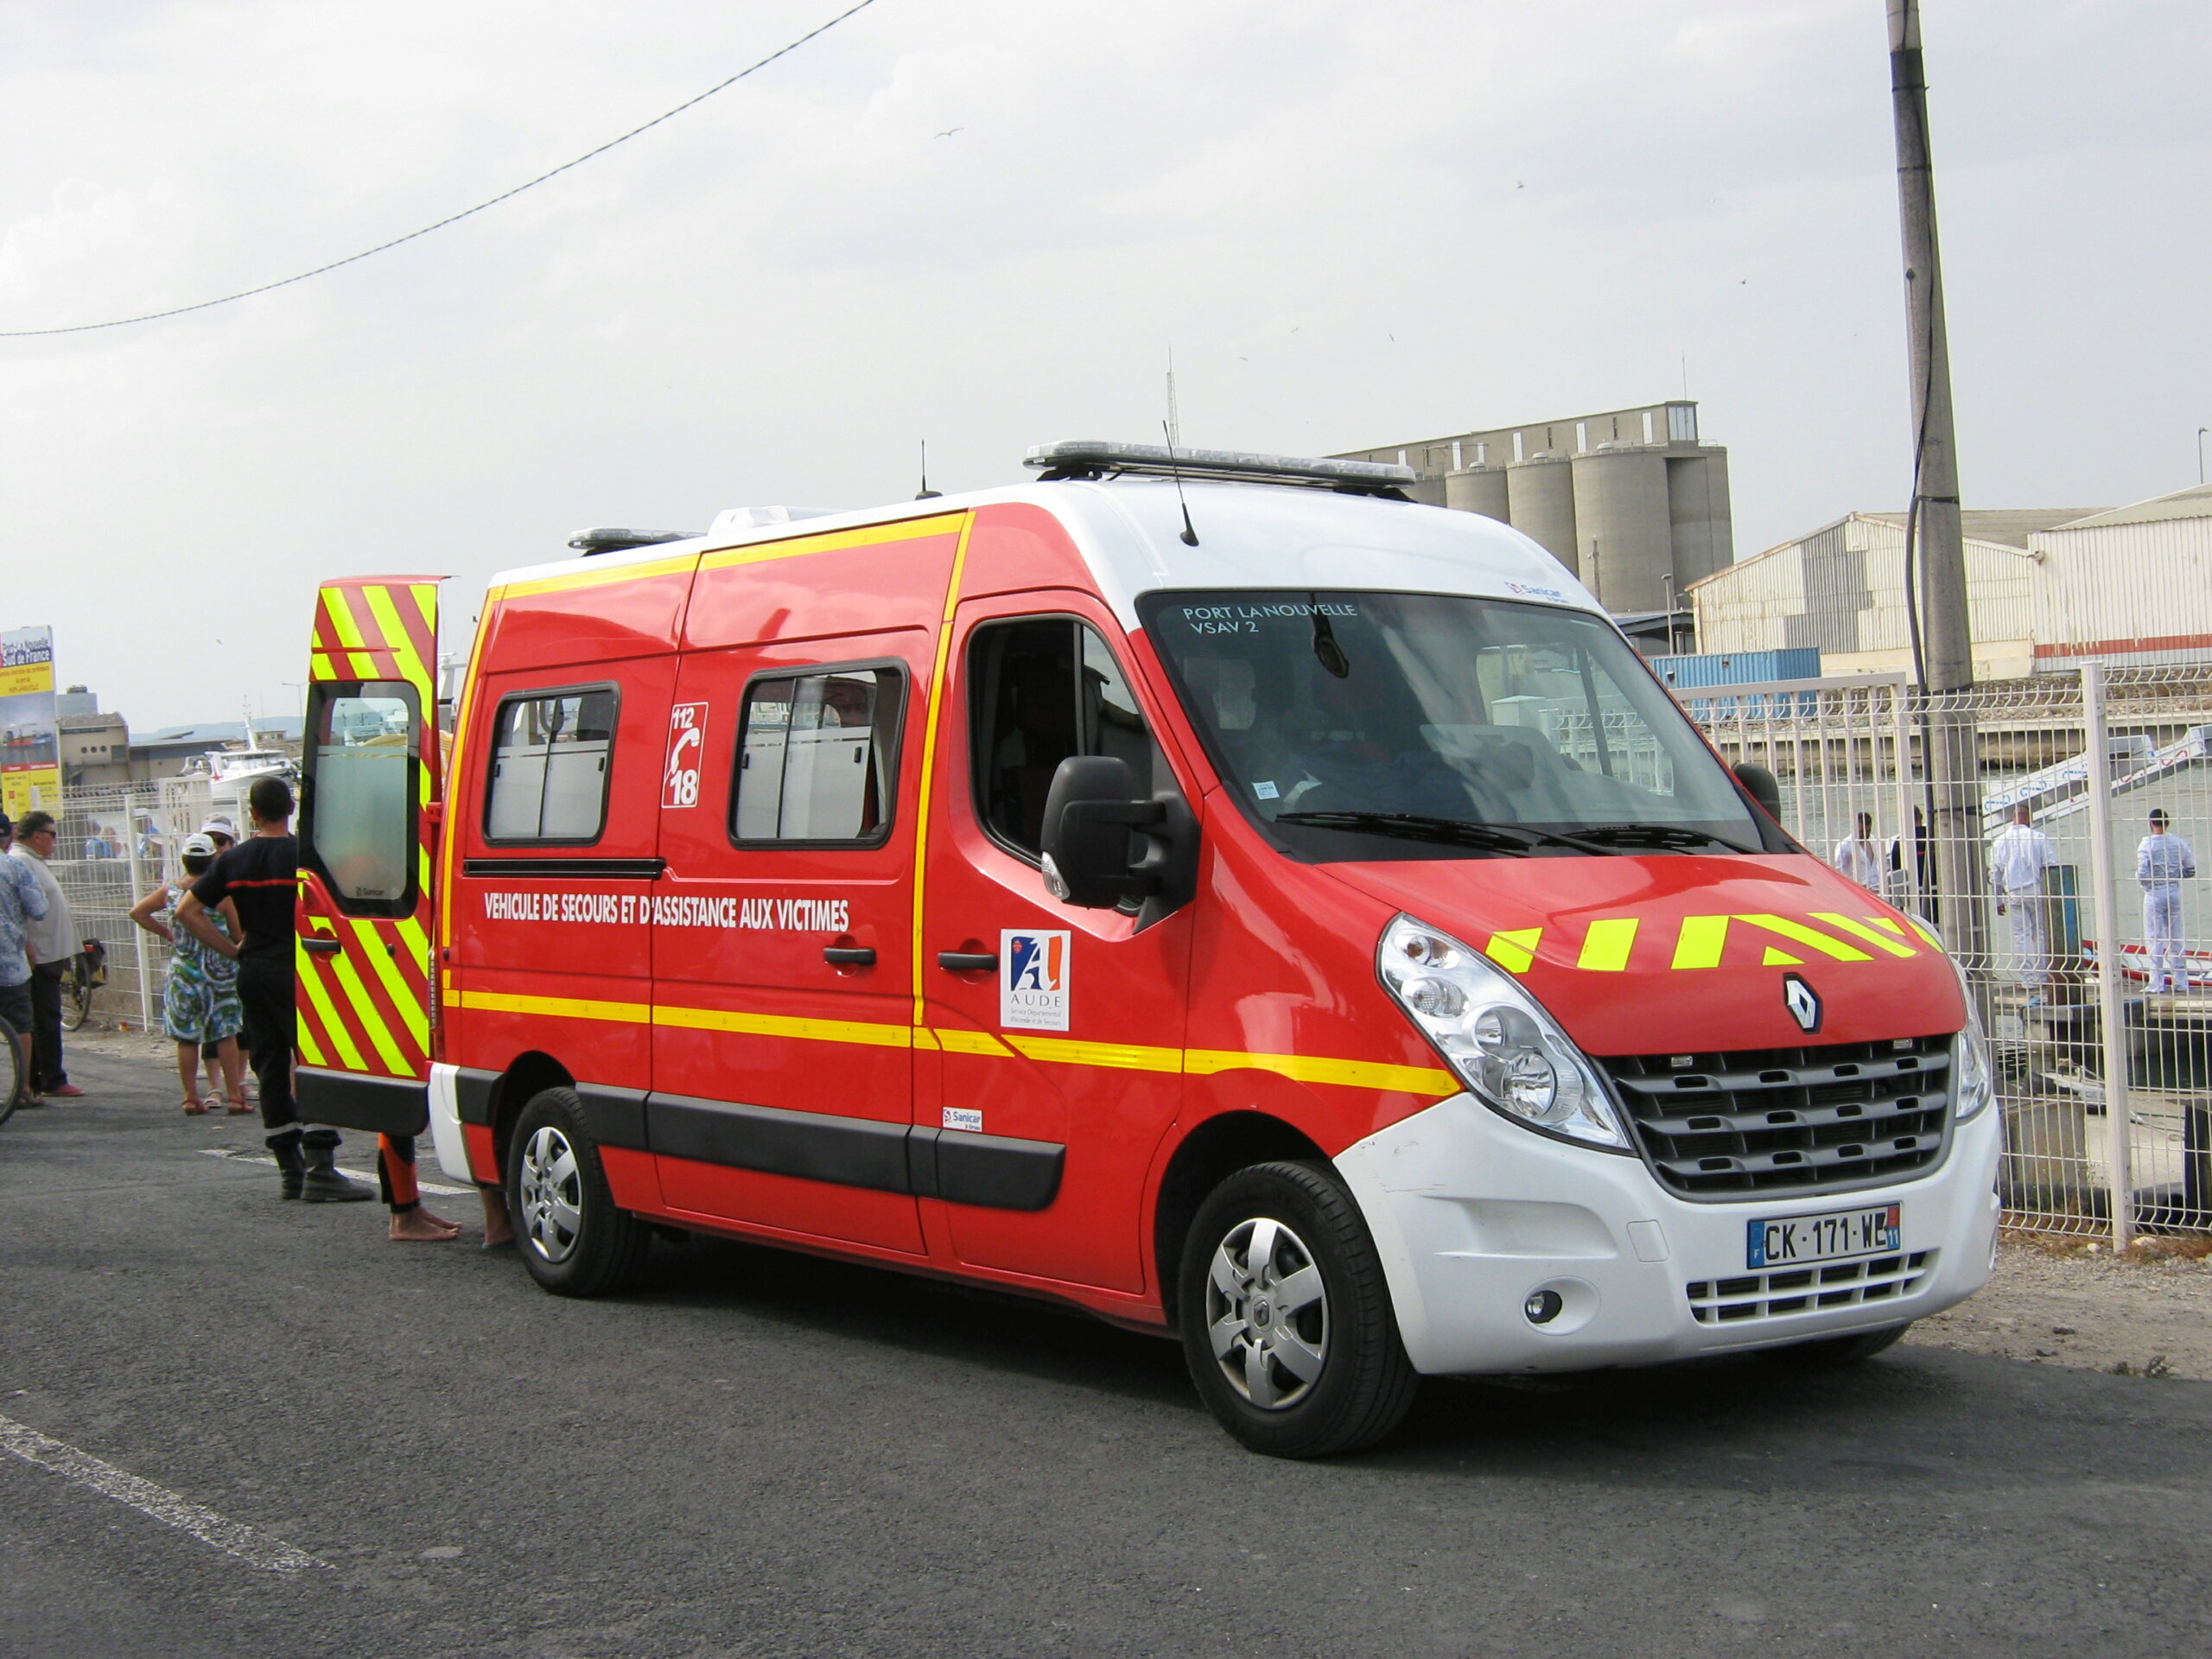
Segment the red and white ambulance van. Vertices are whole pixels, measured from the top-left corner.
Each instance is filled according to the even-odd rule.
[[[448,1171],[506,1192],[528,1271],[556,1294],[607,1294],[633,1275],[657,1228],[728,1235],[1046,1297],[1181,1339],[1198,1390],[1230,1433],[1260,1451],[1313,1456],[1370,1442],[1398,1421],[1421,1375],[1576,1370],[1766,1348],[1834,1360],[1863,1357],[1981,1285],[1993,1264],[1999,1119],[1971,1004],[1934,935],[1808,855],[1716,756],[1598,606],[1535,543],[1489,519],[1404,500],[1404,468],[1077,442],[1033,450],[1037,482],[836,516],[726,513],[713,531],[511,572],[488,590],[445,756],[435,706],[435,579],[361,578],[327,585],[317,613],[302,833],[300,1097],[313,1119],[433,1137]]]

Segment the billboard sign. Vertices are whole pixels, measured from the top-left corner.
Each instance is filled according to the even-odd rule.
[[[61,804],[61,780],[59,763],[52,632],[49,626],[0,632],[0,802],[11,819],[35,808],[59,813]]]

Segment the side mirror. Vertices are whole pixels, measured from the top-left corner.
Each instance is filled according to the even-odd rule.
[[[1159,876],[1131,856],[1133,834],[1163,823],[1166,810],[1161,803],[1136,798],[1132,770],[1119,757],[1071,756],[1059,762],[1048,791],[1042,829],[1043,870],[1047,888],[1061,901],[1084,908],[1112,908],[1128,898],[1144,898],[1158,889]]]
[[[1171,785],[1149,800],[1136,796],[1135,779],[1127,763],[1115,757],[1071,756],[1058,765],[1048,792],[1042,830],[1043,873],[1048,890],[1062,902],[1085,908],[1116,908],[1138,899],[1137,926],[1147,927],[1190,901],[1195,895],[1198,874],[1199,825],[1179,791]]]
[[[1778,783],[1774,774],[1767,768],[1755,763],[1743,762],[1732,768],[1735,778],[1778,827],[1781,822],[1781,798]]]

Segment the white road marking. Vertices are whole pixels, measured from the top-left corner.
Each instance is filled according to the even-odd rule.
[[[284,1573],[329,1564],[281,1540],[232,1520],[10,1419],[0,1416],[0,1449],[121,1503],[264,1570]]]
[[[274,1166],[275,1160],[272,1154],[243,1150],[204,1147],[199,1149],[203,1154],[239,1161],[251,1161]],[[438,1196],[468,1196],[472,1190],[417,1179],[420,1192]],[[340,1168],[340,1173],[373,1185],[377,1178],[374,1172]]]

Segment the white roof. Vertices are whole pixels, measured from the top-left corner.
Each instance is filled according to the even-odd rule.
[[[1550,602],[1604,615],[1601,607],[1539,543],[1501,523],[1469,512],[1301,486],[1185,480],[1180,493],[1170,479],[1123,478],[1108,480],[1032,483],[757,527],[594,556],[594,569],[658,563],[690,553],[807,537],[1007,503],[1027,503],[1052,513],[1065,526],[1123,626],[1138,627],[1134,602],[1139,594],[1160,588],[1338,589],[1453,594]],[[579,563],[574,558],[501,573],[493,586],[573,575]],[[1187,504],[1198,545],[1184,544],[1181,503]]]

